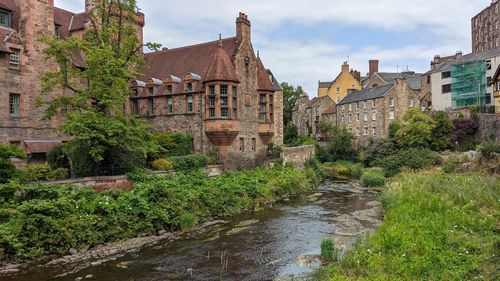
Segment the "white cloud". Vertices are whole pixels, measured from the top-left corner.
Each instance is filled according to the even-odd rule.
[[[396,71],[397,67],[401,69],[407,66],[418,71],[424,71],[435,54],[449,54],[459,50],[470,51],[470,18],[489,4],[490,0],[435,0],[431,1],[413,0],[281,0],[193,0],[189,2],[176,1],[138,0],[138,4],[146,15],[145,40],[160,43],[171,48],[216,39],[220,32],[225,37],[234,35],[234,20],[240,10],[246,12],[251,18],[256,49],[261,49],[263,60],[267,67],[272,68],[278,78],[293,84],[301,84],[310,94],[315,94],[317,81],[332,79],[338,74],[342,62],[350,55],[350,62],[353,67],[366,72],[368,59],[381,59],[381,71]],[[362,33],[352,34],[352,38],[342,38],[342,43],[327,41],[316,34],[293,34],[286,37],[276,36],[277,31],[283,32],[290,24],[308,27],[308,31],[317,27],[347,30],[353,27],[370,32],[378,30],[393,34],[395,38],[409,35],[423,42],[407,46],[352,46],[357,36],[367,36]],[[56,0],[56,5],[69,10],[78,11],[83,10],[83,0]]]

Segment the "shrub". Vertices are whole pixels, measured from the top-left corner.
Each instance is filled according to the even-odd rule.
[[[167,159],[161,158],[154,161],[153,161],[152,165],[153,169],[163,171],[168,171],[173,169],[173,162]]]
[[[180,156],[184,156],[188,155],[192,153],[192,138],[185,134],[178,132],[163,132],[165,133],[160,133],[156,135],[157,143],[162,147],[164,151],[161,155],[165,157]]]
[[[443,168],[443,172],[448,173],[454,173],[460,163],[460,160],[458,156],[454,155],[452,155],[443,165],[442,170]]]
[[[317,159],[324,163],[327,162],[333,162],[342,160],[347,161],[356,161],[358,157],[357,152],[353,147],[353,142],[356,137],[345,128],[339,128],[335,127],[331,134],[329,138],[327,148],[319,148],[317,152]]]
[[[476,135],[479,130],[479,123],[476,119],[472,118],[458,118],[453,121],[454,129],[451,134],[451,140],[456,147],[461,151],[467,151],[474,150],[477,144]]]
[[[216,150],[211,150],[206,153],[207,163],[209,165],[218,165],[222,163],[222,160],[219,154]]]
[[[188,156],[184,156],[172,157],[168,159],[173,162],[173,168],[177,171],[191,171],[195,170],[200,169],[206,166],[208,162],[206,156],[200,155],[186,155]]]
[[[305,166],[307,168],[309,168],[314,171],[314,173],[318,175],[320,178],[324,177],[324,174],[321,168],[321,164],[317,159],[313,157],[306,161]]]
[[[364,149],[362,153],[363,157],[363,163],[368,166],[374,166],[374,162],[379,159],[382,159],[395,154],[400,150],[397,144],[391,139],[387,140],[381,140],[374,143],[368,147]]]
[[[385,184],[385,178],[383,173],[379,172],[367,171],[369,172],[365,172],[361,178],[361,180],[364,186],[369,187],[377,187],[384,186]]]
[[[281,154],[283,150],[283,147],[280,145],[275,144],[274,142],[270,142],[268,145],[267,152],[267,157],[270,159],[277,159],[281,157]]]
[[[67,154],[63,151],[63,145],[59,145],[49,151],[46,155],[47,162],[49,163],[51,167],[55,169],[60,168],[70,168],[69,161]]]
[[[339,258],[339,251],[336,247],[333,241],[329,239],[324,239],[321,244],[321,257],[323,261],[328,263],[337,261]]]
[[[478,146],[478,151],[480,152],[481,156],[482,159],[486,159],[486,160],[494,158],[496,154],[500,153],[500,143],[498,143],[492,139],[491,139]]]
[[[297,138],[298,138],[298,131],[297,127],[293,124],[289,123],[285,128],[284,133],[284,143],[287,145],[291,145],[295,143]]]
[[[362,164],[345,161],[338,161],[336,162],[323,164],[322,170],[325,176],[330,179],[338,179],[343,180],[350,179],[359,179],[362,174],[362,168],[363,170]]]
[[[29,164],[24,167],[20,172],[19,177],[20,182],[26,183],[29,182],[44,181],[49,180],[49,176],[52,171],[52,170],[51,166],[47,163],[43,163],[45,164]]]
[[[451,144],[450,133],[454,130],[454,126],[448,115],[444,112],[441,111],[436,113],[433,117],[436,125],[432,131],[432,139],[430,143],[430,148],[436,151],[441,151],[450,148]]]
[[[399,173],[404,166],[411,169],[421,169],[426,167],[430,167],[436,165],[440,163],[440,157],[434,152],[428,149],[418,148],[410,148],[398,151],[397,154],[392,155],[385,158],[379,159],[373,162],[374,165],[383,168],[385,176],[391,177]]]
[[[26,159],[26,153],[18,147],[13,145],[7,144],[0,144],[0,184],[8,182],[11,179],[15,178],[18,174],[16,167],[12,164],[10,159],[13,158]]]
[[[433,131],[436,127],[436,123],[434,119],[430,116],[423,112],[418,108],[414,108],[409,110],[408,110],[402,119],[401,125],[395,133],[395,137],[398,144],[405,147],[428,147],[433,139]]]

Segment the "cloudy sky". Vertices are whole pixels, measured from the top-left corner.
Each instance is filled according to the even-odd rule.
[[[225,37],[235,36],[235,19],[240,11],[247,13],[252,23],[252,33],[254,49],[259,51],[266,67],[271,68],[279,80],[303,86],[311,96],[316,95],[318,80],[325,81],[332,80],[338,75],[342,62],[348,60],[352,68],[359,69],[363,74],[368,71],[368,59],[380,59],[380,71],[395,72],[406,68],[421,72],[426,72],[434,55],[448,55],[460,50],[469,53],[471,49],[470,34],[470,19],[489,4],[491,0],[434,0],[430,1],[416,0],[236,0],[208,0],[174,1],[138,0],[138,4],[146,16],[145,41],[160,43],[165,47],[172,48],[214,40],[221,34]],[[84,10],[84,0],[55,0],[56,6],[76,12]]]

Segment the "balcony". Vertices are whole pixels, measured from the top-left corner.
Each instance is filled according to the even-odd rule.
[[[222,119],[215,119],[211,120],[205,120],[205,133],[212,142],[217,146],[228,146],[232,144],[234,140],[239,134],[240,128],[240,124],[238,120]]]

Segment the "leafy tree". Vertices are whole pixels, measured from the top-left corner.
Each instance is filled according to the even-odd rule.
[[[477,144],[477,140],[476,135],[479,130],[480,126],[479,122],[474,118],[458,118],[453,120],[453,124],[455,129],[451,132],[451,140],[454,145],[461,151],[474,150]]]
[[[138,165],[145,160],[147,154],[158,147],[153,136],[144,122],[136,117],[128,114],[124,109],[130,93],[127,82],[130,78],[139,76],[144,64],[142,50],[144,46],[154,49],[159,48],[157,44],[150,43],[143,45],[139,39],[135,27],[135,22],[138,11],[135,0],[98,0],[96,7],[89,15],[90,25],[87,32],[81,37],[74,36],[63,40],[46,36],[41,39],[48,47],[43,51],[47,59],[56,62],[58,67],[56,71],[47,71],[42,80],[42,94],[38,105],[47,104],[46,117],[49,119],[59,114],[62,108],[69,110],[60,129],[72,139],[65,145],[64,150],[70,155],[73,161],[77,158],[93,161],[87,165],[95,169],[105,167]],[[46,97],[46,93],[60,91],[65,93],[56,96]],[[74,156],[82,153],[86,155]]]
[[[295,143],[298,137],[298,130],[296,126],[294,124],[290,123],[285,126],[284,137],[284,142],[286,145],[290,145]]]
[[[183,156],[188,155],[192,153],[192,138],[185,134],[178,132],[164,132],[156,135],[157,141],[162,148],[164,149],[164,153],[160,153],[165,157],[178,156]]]
[[[16,167],[12,164],[10,159],[13,158],[25,159],[27,157],[25,152],[18,147],[13,145],[7,144],[0,144],[0,183],[5,183],[16,176],[17,172]]]
[[[435,127],[432,131],[432,137],[431,148],[436,151],[440,151],[451,147],[451,142],[450,135],[454,128],[453,122],[450,119],[446,113],[442,112],[438,112],[433,118],[435,122]]]
[[[296,88],[293,86],[285,82],[281,83],[281,85],[283,89],[283,93],[284,103],[283,107],[284,121],[284,125],[285,127],[290,124],[291,124],[292,120],[292,113],[296,103],[300,96],[305,93],[301,86],[297,86]]]
[[[356,138],[354,134],[350,133],[346,128],[342,127],[343,128],[334,127],[331,132],[328,140],[328,144],[326,148],[319,148],[317,158],[322,162],[333,162],[341,160],[352,161],[357,160],[357,152],[353,146],[353,142]]]
[[[419,109],[415,108],[408,111],[404,116],[401,123],[400,122],[400,127],[395,134],[395,138],[400,145],[406,147],[426,147],[431,144],[433,137],[433,131],[436,127],[436,123],[434,119]]]

